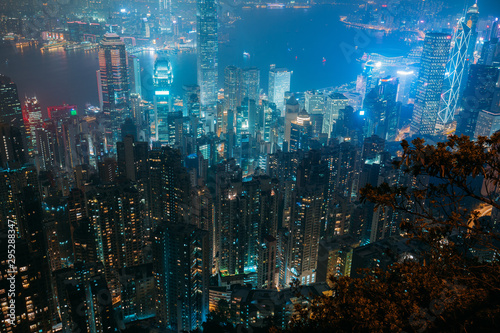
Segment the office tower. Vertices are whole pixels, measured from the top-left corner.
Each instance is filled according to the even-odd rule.
[[[156,322],[159,327],[177,332],[191,331],[201,327],[206,318],[208,311],[208,290],[210,271],[208,233],[191,225],[174,223],[162,221],[155,232],[153,239],[153,274],[155,279],[156,315]]]
[[[272,64],[269,73],[269,80],[268,97],[269,101],[275,104],[277,109],[280,110],[282,115],[286,114],[285,113],[285,92],[290,91],[291,72],[284,68],[277,68]]]
[[[336,128],[337,121],[342,118],[341,115],[341,110],[348,106],[349,102],[348,98],[343,95],[339,93],[332,93],[326,97],[326,103],[324,116],[323,121],[323,128],[322,132],[328,135],[328,137],[336,137],[336,133],[334,131]]]
[[[397,101],[402,103],[403,106],[409,103],[410,96],[412,89],[412,85],[416,77],[415,70],[408,68],[404,70],[399,70],[396,72],[396,76],[399,80],[399,88]]]
[[[242,98],[242,70],[235,66],[227,66],[224,71],[224,99],[225,109],[235,111],[241,106]]]
[[[138,141],[146,142],[150,142],[150,133],[151,127],[149,115],[149,110],[143,101],[141,95],[133,93],[131,95],[131,118],[136,127],[136,132],[135,136]]]
[[[243,69],[243,79],[242,92],[243,98],[247,98],[251,100],[255,100],[258,104],[260,97],[260,69],[253,67]]]
[[[200,87],[197,85],[183,85],[183,101],[184,111],[183,116],[195,116],[201,118],[202,116],[200,108]]]
[[[374,78],[373,80],[375,63],[372,61],[368,61],[368,62],[364,64],[363,72],[357,76],[356,87],[356,92],[360,94],[362,99],[363,101],[364,99],[366,94],[370,92],[373,87],[374,83]]]
[[[200,88],[200,99],[202,108],[215,108],[218,98],[218,58],[217,7],[217,0],[197,0],[197,73],[198,85]]]
[[[184,128],[184,119],[182,111],[175,111],[169,113],[167,117],[168,127],[168,141],[170,146],[176,148],[181,148],[183,142]]]
[[[491,136],[496,132],[500,130],[500,112],[494,112],[485,110],[481,110],[478,115],[475,132],[474,133],[474,137],[485,136]]]
[[[483,46],[480,59],[478,60],[478,64],[492,66],[499,67],[500,63],[500,46],[499,39],[496,37],[489,40],[485,42]]]
[[[476,46],[477,36],[478,35],[477,30],[477,25],[479,18],[479,11],[478,7],[477,2],[471,6],[467,11],[466,16],[466,24],[470,31],[471,36],[469,40],[469,44],[467,48],[468,56],[468,63],[469,65],[475,62],[474,59],[474,54]]]
[[[187,218],[188,212],[190,188],[189,180],[189,176],[182,164],[181,154],[180,151],[167,146],[160,149],[154,149],[149,154],[150,176],[149,175],[150,218],[152,219],[153,229],[160,221],[175,222],[181,223]]]
[[[128,67],[128,59],[124,43],[117,34],[111,33],[107,33],[101,41],[99,49],[99,76],[100,87],[102,91],[102,111],[109,117],[116,128],[122,123],[128,110],[128,106],[130,98],[130,90]]]
[[[500,70],[494,67],[483,65],[472,65],[469,72],[469,76],[466,87],[463,94],[462,103],[462,112],[460,113],[457,125],[457,135],[466,135],[473,139],[477,138],[476,130],[479,114],[483,111],[491,111],[496,88],[498,83]]]
[[[445,91],[441,98],[442,104],[439,114],[439,122],[443,125],[453,121],[456,109],[459,105],[460,96],[463,90],[462,86],[465,82],[468,70],[470,63],[474,63],[474,50],[477,36],[476,27],[478,17],[477,4],[474,4],[467,12],[466,17],[462,17],[459,21],[453,40],[453,47],[446,70],[446,74],[444,86]]]
[[[130,94],[137,94],[142,97],[141,69],[140,60],[136,56],[130,55],[129,56],[128,62],[129,64],[129,74],[130,90]]]
[[[120,302],[120,288],[118,280],[118,270],[122,268],[141,264],[143,260],[144,232],[143,228],[144,220],[144,206],[141,202],[142,197],[137,189],[131,185],[125,183],[118,185],[100,185],[87,195],[87,208],[92,225],[95,232],[98,261],[103,264],[106,278],[114,303]]]
[[[431,135],[435,133],[436,125],[437,121],[446,66],[448,59],[451,39],[450,35],[439,33],[428,33],[424,41],[424,46],[421,61],[421,66],[417,86],[417,91],[410,129],[412,134]]]
[[[0,168],[8,169],[10,168],[14,169],[19,167],[26,162],[24,148],[23,143],[23,139],[24,133],[21,133],[19,128],[10,125],[6,123],[0,122],[0,145],[2,148],[0,151]]]
[[[261,105],[256,106],[257,115],[257,119],[256,126],[262,136],[262,139],[266,142],[271,142],[271,128],[273,121],[273,110],[269,104],[269,102],[263,100]]]
[[[19,100],[17,88],[16,84],[12,82],[10,78],[0,75],[0,121],[8,124],[15,127],[19,128],[20,132],[24,134],[24,124],[22,114],[22,109],[21,104]]]
[[[391,77],[377,80],[376,86],[366,96],[364,101],[363,110],[366,116],[365,129],[364,133],[365,137],[370,136],[375,134],[385,139],[392,140],[396,138],[398,128],[400,112],[400,104],[396,102],[398,91],[399,83],[397,78]]]
[[[79,21],[70,21],[72,22],[67,22],[68,30],[68,38],[67,36],[68,41],[77,42],[82,42],[83,40],[84,34],[88,32],[88,23]]]
[[[154,97],[153,95],[154,102],[155,130],[155,141],[165,144],[170,144],[168,137],[168,114],[173,111],[172,109],[171,88],[173,77],[172,66],[166,54],[159,53],[155,60],[153,81],[154,87]]]
[[[295,121],[298,115],[300,110],[300,106],[294,95],[293,95],[286,101],[285,108],[285,125],[283,143],[285,147],[285,141],[287,146],[287,147],[282,150],[287,151],[288,151],[288,146],[290,141],[291,135],[291,125],[292,121]]]
[[[310,114],[323,114],[325,110],[325,96],[320,92],[314,90],[312,91],[306,91],[305,96],[305,110]]]
[[[38,156],[39,152],[39,139],[37,133],[42,130],[43,122],[41,108],[36,97],[34,98],[27,98],[23,104],[22,110],[23,112],[23,118],[25,125],[27,135],[27,139],[28,155],[32,158]]]
[[[310,116],[304,109],[298,113],[296,119],[291,122],[289,147],[288,151],[293,152],[293,151],[302,150],[307,151],[309,148],[309,142],[312,137],[313,130]]]

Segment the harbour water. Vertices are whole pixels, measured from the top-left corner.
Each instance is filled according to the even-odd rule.
[[[287,68],[293,71],[291,87],[293,91],[302,91],[339,85],[354,80],[360,69],[360,65],[356,60],[363,52],[381,47],[393,49],[396,54],[402,54],[409,48],[385,37],[380,33],[370,34],[346,27],[338,18],[350,8],[339,6],[320,6],[307,9],[281,9],[277,10],[253,9],[240,11],[241,20],[228,27],[221,27],[220,32],[226,36],[219,48],[219,86],[223,87],[223,70],[226,65],[255,66],[261,68],[261,86],[266,93],[269,64]],[[64,103],[75,104],[81,109],[88,103],[96,106],[98,102],[96,71],[98,67],[98,51],[79,49],[66,51],[62,48],[42,52],[36,47],[16,48],[13,44],[5,43],[0,45],[0,73],[11,77],[18,86],[20,97],[28,96],[37,96],[43,108]],[[196,54],[192,52],[173,55],[171,59],[174,71],[173,94],[181,94],[183,85],[196,83]],[[145,99],[150,99],[150,92],[147,88],[151,83],[154,52],[144,51],[137,55],[141,61]]]

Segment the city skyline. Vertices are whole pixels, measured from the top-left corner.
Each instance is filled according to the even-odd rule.
[[[0,232],[0,328],[1,332],[241,332],[410,331],[424,325],[432,330],[486,331],[498,326],[494,319],[500,313],[497,295],[499,220],[497,155],[500,139],[500,21],[500,7],[480,1],[466,1],[465,7],[445,0],[360,1],[350,4],[305,1],[265,4],[245,0],[237,3],[209,0],[185,2],[161,0],[132,1],[98,0],[40,4],[24,0],[0,4]],[[451,297],[440,313],[431,306]]]

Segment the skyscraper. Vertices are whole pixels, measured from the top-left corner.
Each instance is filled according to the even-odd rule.
[[[197,72],[198,84],[200,87],[200,99],[202,108],[215,108],[218,97],[217,82],[218,84],[218,44],[217,21],[217,0],[197,0]]]
[[[170,92],[173,79],[172,67],[170,62],[166,55],[159,53],[155,61],[153,81],[154,85],[154,94],[153,98],[154,102],[155,128],[155,141],[156,141],[166,144],[171,144],[168,139],[168,123],[167,118],[169,113],[172,112],[172,101]]]
[[[276,104],[277,109],[281,110],[282,115],[284,115],[285,97],[285,92],[290,91],[291,72],[284,68],[276,68],[272,64],[269,74],[269,97],[269,101]]]
[[[242,98],[242,70],[235,66],[227,66],[224,71],[224,96],[225,110],[229,110],[236,111],[239,106],[241,106]]]
[[[101,41],[99,51],[99,61],[100,87],[102,90],[102,111],[113,119],[118,125],[123,121],[129,101],[129,84],[128,59],[124,43],[117,34],[111,33],[107,33]]]
[[[153,228],[162,220],[170,222],[182,222],[187,210],[187,206],[189,203],[189,191],[190,187],[188,174],[182,164],[180,151],[167,146],[160,149],[155,149],[151,151],[149,155],[150,175],[150,216],[152,220]]]
[[[209,241],[208,232],[187,224],[179,224],[163,221],[156,230],[153,240],[153,273],[155,280],[156,296],[156,321],[159,326],[177,332],[191,331],[201,327],[201,324],[205,321],[208,310],[209,261]]]
[[[260,83],[260,70],[255,67],[252,67],[243,69],[243,83],[242,90],[243,98],[253,99],[257,102],[259,101]]]
[[[143,216],[144,208],[141,202],[141,196],[137,189],[132,186],[125,185],[103,185],[98,187],[92,192],[88,194],[87,206],[93,228],[95,232],[98,260],[104,264],[106,279],[114,301],[119,301],[120,293],[118,278],[118,270],[123,267],[129,267],[143,263]]]
[[[23,119],[25,123],[26,132],[28,137],[27,143],[28,151],[29,156],[33,157],[37,156],[39,152],[38,148],[37,133],[42,130],[43,122],[42,114],[40,105],[35,97],[33,98],[27,98],[24,103],[22,108],[23,114]]]
[[[476,27],[478,16],[477,4],[474,4],[467,12],[466,17],[462,17],[458,22],[458,26],[453,39],[454,44],[450,58],[447,67],[445,81],[444,85],[446,90],[442,96],[442,105],[439,114],[439,123],[446,124],[453,120],[456,109],[459,103],[460,95],[463,91],[462,87],[465,80],[470,63],[474,63],[473,55],[477,36]]]
[[[445,72],[450,48],[451,36],[447,34],[437,33],[428,33],[424,41],[424,45],[421,60],[421,67],[417,84],[417,92],[410,130],[412,134],[434,134],[438,115]]]
[[[323,128],[322,132],[326,134],[330,137],[332,136],[332,132],[335,130],[337,121],[341,118],[340,111],[346,107],[349,103],[348,98],[343,95],[339,93],[333,93],[326,97],[325,110],[323,121]]]
[[[0,145],[2,148],[0,151],[0,168],[4,168],[7,169],[12,168],[16,168],[20,166],[25,163],[25,154],[23,144],[23,139],[24,133],[21,133],[18,128],[14,127],[0,121]]]
[[[6,123],[10,125],[18,128],[24,133],[24,125],[23,121],[21,104],[19,100],[17,88],[16,84],[12,82],[10,78],[2,75],[0,75],[0,121]]]
[[[129,66],[130,72],[129,70],[130,80],[130,94],[134,93],[142,96],[141,72],[140,60],[136,56],[130,55],[129,55]]]
[[[473,139],[477,137],[477,131],[476,129],[479,115],[483,111],[491,111],[496,88],[499,78],[499,69],[494,67],[482,65],[472,65],[470,69],[467,84],[463,94],[462,103],[463,111],[458,115],[457,130],[456,129],[457,135],[466,135]]]

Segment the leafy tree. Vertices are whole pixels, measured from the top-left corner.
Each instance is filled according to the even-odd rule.
[[[393,165],[412,178],[412,186],[390,186],[385,183],[377,187],[367,186],[361,190],[362,202],[373,202],[376,208],[389,209],[403,213],[400,229],[409,238],[425,243],[429,250],[422,254],[422,261],[406,261],[394,264],[387,269],[364,270],[362,278],[332,278],[334,296],[325,296],[309,299],[307,306],[297,305],[288,332],[500,332],[500,264],[498,260],[500,235],[493,219],[484,219],[482,215],[491,209],[500,211],[500,134],[495,134],[491,138],[481,137],[475,142],[466,137],[451,136],[446,142],[428,146],[423,139],[414,139],[411,146],[406,140],[402,142],[403,154]]]
[[[233,324],[229,322],[230,315],[230,311],[228,302],[224,300],[220,300],[217,305],[217,308],[208,315],[207,321],[202,324],[203,332],[210,333],[236,333],[236,329]]]

